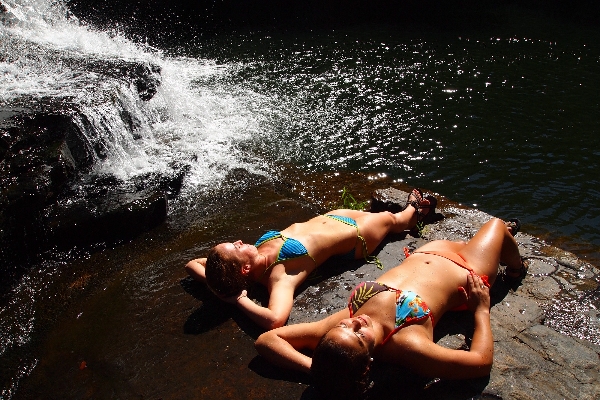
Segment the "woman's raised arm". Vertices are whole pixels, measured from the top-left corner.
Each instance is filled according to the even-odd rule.
[[[196,280],[202,282],[206,282],[205,268],[206,264],[206,258],[199,258],[190,261],[184,266],[189,275]]]
[[[342,319],[348,316],[348,310],[344,309],[320,321],[284,326],[264,333],[256,340],[255,346],[259,354],[275,365],[290,369],[301,371],[309,374],[312,362],[312,358],[302,353],[303,349],[313,350],[317,345],[322,336],[326,333]]]

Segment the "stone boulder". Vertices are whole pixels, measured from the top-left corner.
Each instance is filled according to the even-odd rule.
[[[493,368],[489,377],[478,379],[457,381],[422,378],[403,368],[387,365],[374,365],[372,376],[374,383],[372,398],[397,398],[399,392],[405,399],[465,399],[469,398],[498,399],[600,399],[600,339],[600,323],[597,313],[599,268],[577,259],[574,255],[548,245],[523,231],[515,235],[521,254],[531,262],[529,272],[520,284],[508,284],[499,276],[491,290],[491,320],[495,347]],[[401,263],[405,257],[403,248],[415,249],[428,241],[441,239],[456,240],[469,240],[491,216],[481,211],[460,207],[441,198],[442,208],[436,210],[436,221],[425,226],[417,233],[391,236],[375,253],[383,264],[385,271]],[[383,273],[374,266],[357,260],[349,270],[347,264],[320,282],[307,282],[297,296],[288,324],[313,321],[344,307],[352,288],[361,281],[375,279]],[[468,311],[448,313],[441,318],[436,327],[433,338],[441,345],[456,349],[467,349],[473,333],[472,315]],[[373,204],[396,197],[397,201],[388,203],[395,209],[405,204],[408,193],[391,188],[373,193]]]
[[[19,276],[15,271],[20,271],[41,253],[50,249],[68,250],[73,247],[88,248],[129,240],[163,222],[167,214],[168,198],[174,197],[179,191],[188,167],[182,165],[172,166],[172,172],[146,174],[125,182],[113,176],[97,175],[92,167],[106,156],[103,140],[76,100],[68,97],[36,98],[29,96],[14,97],[0,109],[0,257],[3,285]],[[11,37],[13,49],[21,47],[30,53],[51,60],[58,60],[75,71],[84,71],[98,77],[122,82],[143,101],[151,99],[160,84],[160,67],[146,63],[121,60],[96,60],[48,50],[38,49],[32,44],[23,43]],[[136,135],[137,121],[124,109],[120,114],[125,126],[129,126],[133,141],[139,139]],[[90,98],[98,102],[109,101],[112,97],[106,93],[90,94]],[[9,58],[15,54],[4,54]]]

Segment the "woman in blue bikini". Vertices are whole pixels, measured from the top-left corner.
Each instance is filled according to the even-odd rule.
[[[485,224],[469,242],[432,241],[418,249],[398,266],[386,272],[375,282],[363,282],[356,287],[349,298],[348,307],[320,321],[286,326],[262,334],[256,342],[257,351],[271,362],[280,366],[311,373],[317,387],[331,397],[345,394],[353,398],[364,392],[368,382],[368,372],[373,359],[402,365],[420,375],[452,379],[471,378],[489,375],[493,359],[493,341],[490,320],[490,306],[489,287],[497,277],[499,262],[506,264],[505,279],[522,279],[527,267],[520,256],[514,236],[520,225],[516,219],[507,223],[498,219],[493,219]],[[433,342],[433,328],[444,312],[463,307],[474,313],[474,331],[469,350],[451,350]],[[312,357],[305,355],[305,350],[313,350]]]
[[[285,325],[292,308],[294,292],[310,273],[332,256],[342,256],[351,259],[365,258],[368,262],[379,263],[378,259],[369,256],[389,233],[399,233],[415,226],[435,205],[425,198],[419,189],[414,189],[409,195],[406,208],[398,213],[385,212],[373,213],[343,209],[332,211],[303,223],[296,223],[281,231],[268,231],[253,246],[239,241],[231,243],[222,243],[212,248],[207,257],[193,260],[186,265],[187,272],[197,280],[206,282],[212,291],[226,301],[237,305],[242,311],[263,328],[272,329]],[[251,282],[257,282],[268,288],[270,296],[267,307],[262,307],[247,297],[247,288]]]

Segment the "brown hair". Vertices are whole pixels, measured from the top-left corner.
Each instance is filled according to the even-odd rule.
[[[370,383],[369,375],[370,355],[367,348],[356,349],[344,346],[333,338],[328,338],[326,333],[320,340],[313,353],[311,369],[314,385],[323,398],[333,399],[340,398],[350,399],[365,397]]]
[[[242,262],[231,255],[226,254],[222,254],[214,246],[208,253],[205,270],[207,284],[211,290],[220,296],[229,297],[237,294],[249,287],[249,281],[241,272]]]

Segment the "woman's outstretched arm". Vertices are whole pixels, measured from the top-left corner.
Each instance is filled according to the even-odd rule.
[[[326,333],[342,319],[348,316],[348,310],[342,310],[322,320],[315,322],[290,325],[279,328],[266,332],[259,336],[255,344],[258,353],[270,362],[278,366],[303,372],[310,373],[312,358],[302,353],[303,349],[313,350],[317,345],[322,336]]]
[[[469,351],[449,349],[436,344],[425,334],[419,334],[420,326],[414,326],[415,334],[404,336],[402,346],[404,350],[402,354],[403,364],[410,366],[418,373],[427,376],[452,379],[465,379],[485,376],[489,375],[493,362],[493,339],[490,321],[490,304],[489,289],[477,275],[469,275],[467,288],[464,292],[467,299],[467,308],[474,313],[474,332]]]

